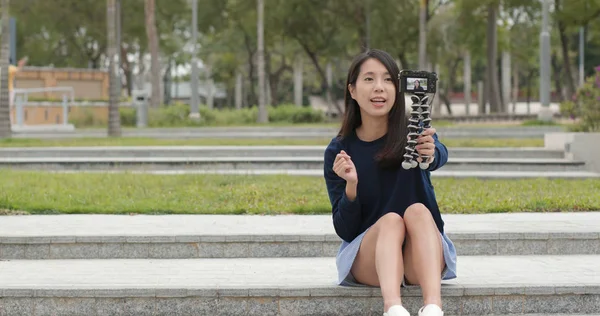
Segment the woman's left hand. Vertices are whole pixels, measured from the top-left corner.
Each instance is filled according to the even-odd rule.
[[[430,127],[432,128],[425,129],[422,133],[417,139],[417,144],[416,149],[419,154],[429,156],[429,163],[432,163],[435,157],[435,145],[433,136],[436,132],[436,128]],[[422,162],[422,158],[418,157],[417,160],[419,163]]]

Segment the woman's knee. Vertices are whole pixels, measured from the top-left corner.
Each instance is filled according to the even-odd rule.
[[[384,232],[388,233],[392,232],[396,232],[403,236],[405,232],[405,226],[403,218],[398,214],[394,212],[390,212],[382,216],[378,221],[378,228],[380,233]]]
[[[428,208],[424,204],[420,203],[414,203],[407,208],[404,214],[404,219],[406,226],[425,225],[431,225],[433,218]]]

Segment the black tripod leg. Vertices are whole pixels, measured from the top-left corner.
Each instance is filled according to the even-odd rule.
[[[420,109],[423,125],[423,130],[425,130],[429,128],[431,128],[431,106],[430,106],[432,98],[427,97],[423,98],[421,104]],[[429,166],[429,160],[431,156],[426,155],[422,155],[420,156],[422,161],[419,165],[421,169],[427,169]]]
[[[416,158],[418,154],[416,150],[417,141],[419,126],[419,119],[420,115],[419,110],[421,99],[419,96],[414,95],[410,97],[412,101],[413,101],[411,115],[409,119],[409,123],[408,128],[409,131],[408,136],[408,144],[405,148],[404,160],[402,164],[402,167],[407,170],[416,167],[418,163],[417,164]]]

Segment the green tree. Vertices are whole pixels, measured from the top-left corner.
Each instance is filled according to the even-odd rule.
[[[101,1],[89,0],[62,0],[50,1],[33,0],[29,1],[16,1],[14,5],[19,28],[18,51],[27,53],[30,57],[29,65],[53,65],[57,67],[99,68],[103,66],[102,62],[106,49],[106,37],[105,32],[106,22],[105,3]]]

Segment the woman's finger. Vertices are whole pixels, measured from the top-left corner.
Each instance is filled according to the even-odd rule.
[[[336,175],[337,173],[340,177],[344,174],[345,174],[347,167],[345,164],[341,164],[340,167],[339,165],[336,171]]]
[[[346,162],[342,160],[335,168],[335,170],[337,170],[339,172],[345,169],[345,167],[347,164]]]
[[[432,127],[430,128],[424,129],[423,133],[421,134],[424,135],[434,135],[436,133],[436,129]]]
[[[416,146],[417,149],[421,150],[425,149],[426,150],[430,150],[435,149],[435,144],[431,143],[421,143]]]
[[[334,164],[333,168],[334,170],[339,169],[339,166],[345,162],[343,161],[345,160],[341,159],[339,161]]]
[[[423,143],[434,143],[434,141],[433,137],[429,136],[421,136],[421,139],[420,137],[418,143],[422,144]]]
[[[334,172],[338,175],[340,175],[340,167],[338,166],[337,165],[335,169],[334,167]]]

